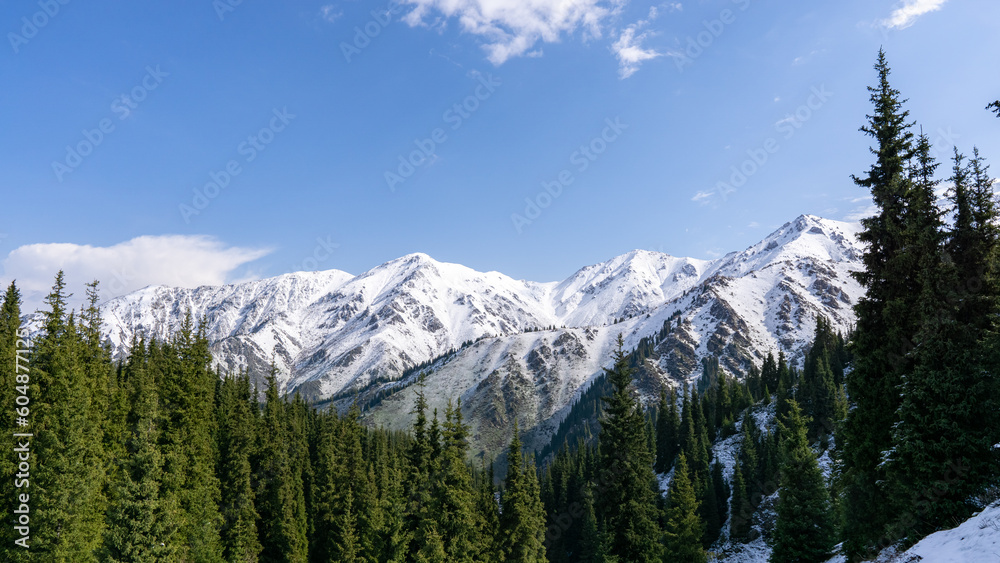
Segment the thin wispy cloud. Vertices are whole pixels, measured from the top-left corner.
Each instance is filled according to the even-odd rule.
[[[708,204],[712,198],[716,193],[712,191],[698,191],[691,199],[691,201],[701,204]]]
[[[640,31],[647,26],[658,17],[657,7],[652,7],[647,18],[636,22],[626,27],[621,33],[617,41],[613,44],[612,49],[619,61],[619,76],[623,79],[630,77],[637,71],[643,62],[664,55],[654,49],[642,47],[642,43],[651,35],[650,31]]]
[[[921,16],[927,13],[939,10],[949,0],[903,0],[902,4],[897,7],[888,17],[880,22],[883,27],[891,29],[904,29],[910,26]]]
[[[336,6],[331,4],[332,5],[325,5],[320,8],[320,16],[326,21],[332,23],[336,21],[343,16],[343,11],[339,10]]]

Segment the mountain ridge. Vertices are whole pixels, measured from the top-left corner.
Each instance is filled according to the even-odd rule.
[[[213,356],[225,371],[248,370],[259,382],[274,361],[283,391],[299,393],[315,404],[339,395],[338,408],[347,405],[353,391],[391,396],[365,416],[370,422],[402,427],[408,423],[413,390],[398,379],[414,367],[448,355],[424,371],[432,407],[460,397],[481,451],[493,451],[506,441],[514,417],[542,438],[589,382],[607,365],[618,333],[631,349],[644,337],[660,333],[667,322],[676,323],[668,336],[656,342],[650,368],[651,386],[689,381],[700,371],[700,358],[715,354],[726,369],[738,376],[770,350],[782,350],[795,362],[809,340],[816,315],[828,316],[836,329],[847,331],[854,321],[851,307],[863,293],[849,271],[860,268],[861,245],[856,238],[860,226],[803,214],[746,249],[712,260],[675,257],[661,252],[636,250],[579,269],[563,281],[533,282],[438,261],[421,252],[400,257],[355,275],[335,270],[290,273],[261,280],[189,289],[152,286],[104,303],[104,333],[116,351],[122,351],[136,334],[164,339],[178,327],[186,311],[205,321]]]

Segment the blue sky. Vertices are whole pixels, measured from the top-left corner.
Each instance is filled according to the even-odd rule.
[[[633,0],[443,0],[242,2],[235,0],[124,3],[37,0],[4,2],[0,75],[4,76],[0,177],[5,202],[0,234],[3,282],[16,277],[33,305],[62,266],[74,291],[96,277],[110,296],[156,283],[192,286],[316,269],[341,269],[355,274],[411,251],[528,280],[549,281],[637,247],[704,259],[746,247],[800,213],[855,219],[871,204],[849,178],[869,166],[868,139],[858,131],[870,109],[865,87],[874,81],[873,63],[880,45],[886,49],[897,88],[945,161],[954,143],[968,154],[976,144],[989,161],[1000,159],[1000,121],[983,107],[1000,96],[1000,3],[990,0],[848,0],[837,2],[722,0],[652,3]]]

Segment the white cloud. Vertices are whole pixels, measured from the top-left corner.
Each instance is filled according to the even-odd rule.
[[[337,6],[330,4],[332,5],[325,5],[320,8],[320,14],[322,18],[328,22],[333,23],[338,19],[343,16],[343,12],[335,7]]]
[[[98,247],[68,243],[49,243],[25,245],[11,251],[3,261],[3,285],[15,279],[25,301],[24,311],[29,312],[41,307],[44,296],[49,293],[56,274],[60,270],[64,270],[67,292],[75,294],[70,303],[77,305],[83,301],[85,283],[99,279],[102,300],[152,285],[163,285],[189,288],[204,285],[216,285],[236,281],[233,276],[237,269],[270,253],[271,249],[232,247],[208,236],[165,235],[161,236],[143,236],[108,247]]]
[[[425,25],[432,26],[441,25],[440,15],[446,20],[457,19],[463,31],[481,37],[489,60],[497,66],[512,58],[536,51],[535,45],[539,42],[551,43],[558,42],[563,34],[570,34],[582,29],[586,38],[600,38],[602,34],[602,23],[611,16],[618,14],[627,0],[402,0],[415,8],[403,18],[411,26]]]
[[[715,195],[715,191],[698,191],[690,200],[701,204],[706,204],[710,202],[709,200]]]
[[[642,62],[664,55],[652,49],[643,48],[640,44],[652,34],[648,32],[636,33],[658,17],[657,7],[651,7],[648,18],[629,25],[623,30],[618,40],[613,44],[612,49],[619,61],[619,74],[622,79],[628,78],[638,70]]]
[[[904,29],[912,25],[918,17],[927,13],[939,10],[948,0],[903,0],[902,4],[893,11],[888,18],[881,21],[881,25],[887,28],[894,29]]]
[[[873,216],[877,214],[878,208],[873,204],[870,205],[858,207],[845,215],[842,220],[844,221],[853,222],[860,221],[861,219]]]
[[[757,228],[761,225],[758,222],[754,221],[748,224],[748,228]]]

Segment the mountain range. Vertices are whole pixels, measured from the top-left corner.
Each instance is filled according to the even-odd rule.
[[[411,254],[385,263],[357,276],[340,271],[300,272],[237,284],[189,289],[153,286],[110,300],[103,305],[105,335],[117,353],[125,349],[135,334],[165,338],[179,327],[187,311],[205,323],[214,358],[227,371],[247,369],[258,382],[274,363],[283,392],[297,392],[315,404],[333,403],[342,408],[355,401],[365,405],[366,421],[401,428],[409,425],[415,393],[422,388],[431,406],[442,410],[448,400],[462,400],[462,411],[472,430],[473,451],[495,454],[507,444],[515,416],[522,429],[531,431],[527,446],[542,446],[578,395],[609,363],[619,333],[629,349],[645,338],[653,344],[647,367],[661,384],[691,383],[701,372],[701,358],[717,355],[723,368],[738,377],[770,352],[783,351],[793,364],[802,358],[820,314],[829,319],[836,330],[848,331],[855,320],[852,307],[864,292],[849,272],[862,269],[859,225],[805,215],[787,223],[748,249],[711,260],[675,257],[663,253],[638,250],[581,269],[563,281],[543,283],[513,279],[498,272],[479,272],[461,265],[438,262],[424,254]],[[657,384],[642,389],[648,398],[655,393]]]

